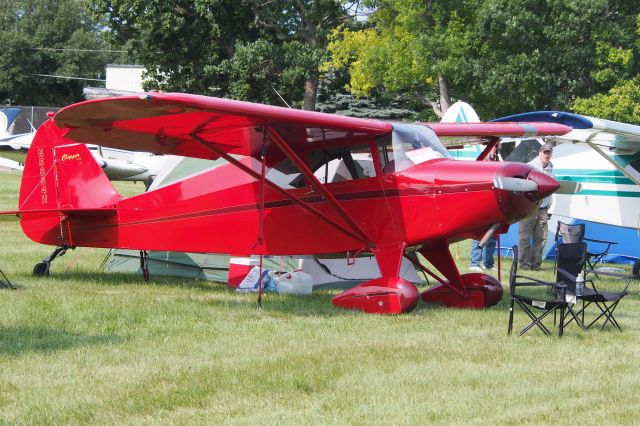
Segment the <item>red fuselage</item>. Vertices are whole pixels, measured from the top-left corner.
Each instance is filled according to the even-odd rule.
[[[438,159],[416,165],[401,172],[354,180],[326,184],[351,217],[356,218],[363,231],[377,247],[405,242],[409,246],[429,245],[469,237],[478,238],[494,223],[512,223],[524,217],[536,208],[536,202],[525,194],[493,188],[495,176],[528,176],[532,171],[528,165],[516,163],[472,162]],[[257,244],[259,216],[258,202],[261,186],[259,181],[238,172],[235,166],[227,164],[198,175],[138,196],[117,201],[111,218],[86,216],[74,218],[64,230],[72,245],[157,250],[243,254],[259,253]],[[318,254],[359,251],[368,249],[367,245],[329,224],[271,188],[265,187],[264,252],[271,254]],[[345,224],[333,207],[308,187],[287,190],[338,223]],[[60,243],[56,233],[60,227],[56,218],[43,218],[41,226],[24,227],[28,234],[35,241],[56,245]],[[250,158],[242,162],[258,170],[261,164]],[[69,204],[74,205],[73,194],[67,194]]]

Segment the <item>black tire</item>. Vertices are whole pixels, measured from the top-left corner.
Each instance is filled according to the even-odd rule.
[[[36,276],[49,276],[50,263],[48,262],[41,262],[37,264],[36,264],[33,269],[33,275]]]
[[[637,260],[634,265],[633,268],[632,272],[635,279],[638,280],[640,279],[640,260]]]

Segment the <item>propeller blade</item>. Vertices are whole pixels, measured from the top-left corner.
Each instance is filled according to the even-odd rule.
[[[516,192],[530,192],[537,191],[538,187],[537,183],[531,180],[509,177],[496,177],[493,183],[496,188]]]
[[[578,192],[582,189],[582,184],[577,182],[569,181],[559,180],[560,186],[555,192],[558,194],[574,194]]]

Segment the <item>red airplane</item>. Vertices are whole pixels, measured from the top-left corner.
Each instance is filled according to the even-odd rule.
[[[66,107],[53,115],[39,129],[26,159],[17,211],[24,233],[35,242],[57,246],[59,251],[75,246],[220,253],[239,255],[374,254],[383,277],[356,286],[332,298],[336,306],[373,313],[396,314],[414,309],[421,294],[413,284],[398,277],[400,264],[404,255],[440,283],[422,293],[423,300],[460,308],[480,308],[494,305],[502,297],[502,285],[489,275],[475,273],[460,275],[449,250],[449,243],[467,238],[486,239],[536,210],[539,201],[559,187],[555,180],[523,163],[467,162],[452,160],[444,144],[487,143],[487,154],[500,137],[562,135],[572,128],[555,123],[440,123],[406,124],[354,118],[194,95],[153,93],[142,95],[88,101]],[[226,160],[227,164],[147,193],[127,198],[117,193],[88,150],[84,143],[164,154]],[[417,262],[414,251],[421,253],[442,276]]]

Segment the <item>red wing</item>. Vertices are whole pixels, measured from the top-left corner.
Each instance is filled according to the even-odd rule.
[[[61,110],[54,117],[57,127],[69,129],[65,137],[75,141],[124,149],[211,159],[218,157],[194,139],[215,145],[218,150],[231,154],[255,156],[259,153],[263,138],[262,128],[267,125],[277,131],[287,144],[294,146],[308,142],[352,140],[364,137],[388,134],[393,127],[386,122],[291,109],[232,100],[185,94],[153,94],[94,100],[72,105]]]
[[[562,135],[572,131],[571,127],[557,123],[539,122],[481,122],[477,123],[424,123],[429,127],[437,134],[439,138],[446,147],[458,147],[462,145],[471,145],[486,142],[486,138],[494,136],[501,137],[524,137],[547,136]]]

